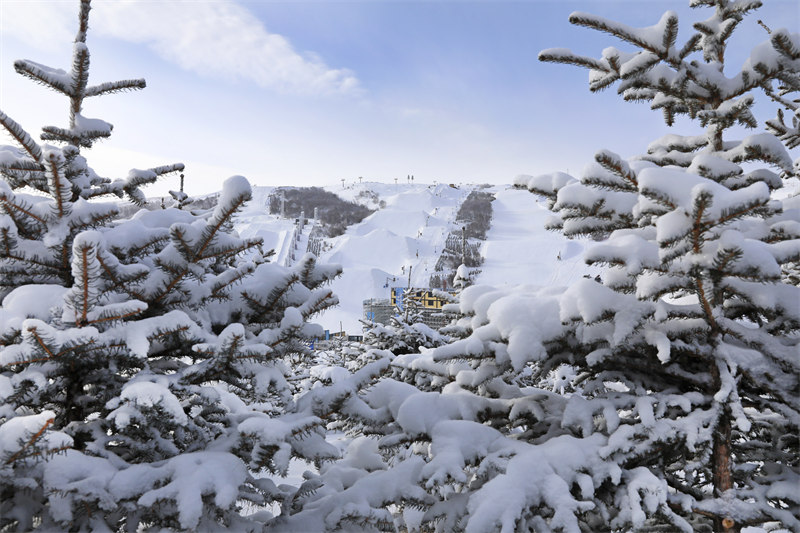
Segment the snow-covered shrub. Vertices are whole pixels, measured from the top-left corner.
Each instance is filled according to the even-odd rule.
[[[293,395],[291,362],[308,354],[303,340],[319,332],[307,319],[337,301],[323,283],[339,273],[338,267],[318,265],[311,255],[290,270],[264,261],[260,239],[240,239],[232,230],[232,219],[252,194],[246,178],[228,178],[213,211],[200,215],[176,209],[142,210],[127,219],[119,219],[117,204],[91,200],[112,194],[143,204],[141,187],[168,173],[182,170],[183,164],[131,171],[127,178],[112,181],[95,174],[80,151],[111,132],[111,124],[81,115],[84,98],[145,87],[143,79],[88,85],[89,54],[86,42],[90,0],[82,0],[71,71],[66,72],[28,61],[15,62],[17,71],[70,98],[70,127],[45,127],[42,138],[62,145],[40,144],[8,116],[0,112],[0,122],[20,146],[0,148],[0,473],[0,530],[133,531],[164,527],[180,530],[261,530],[265,514],[242,515],[243,502],[261,505],[284,501],[297,490],[277,485],[262,473],[284,474],[293,455],[313,462],[339,455],[324,439],[321,420],[307,408],[301,412]]]

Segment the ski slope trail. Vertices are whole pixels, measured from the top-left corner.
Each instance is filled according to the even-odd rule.
[[[374,197],[381,205],[369,205],[376,211],[360,222],[349,227],[344,235],[326,239],[326,245],[320,256],[321,262],[338,263],[343,267],[343,275],[332,282],[331,287],[341,304],[315,317],[315,321],[332,331],[344,330],[351,334],[361,334],[362,301],[371,298],[389,298],[391,287],[401,286],[427,287],[448,235],[460,227],[454,221],[460,205],[476,186],[460,186],[413,184],[385,184],[366,182],[345,187],[335,186],[327,188],[346,200],[363,201]],[[475,283],[499,286],[519,284],[546,285],[567,285],[593,270],[581,260],[586,241],[571,241],[558,234],[544,229],[546,221],[552,215],[533,193],[498,185],[487,190],[495,195],[491,224],[480,252],[485,259]],[[294,238],[295,221],[268,214],[268,199],[273,187],[254,187],[253,198],[237,219],[236,228],[242,237],[263,237],[265,250],[274,249],[277,255],[272,260],[282,264],[294,264],[291,258],[292,251],[298,259],[305,251],[312,224],[305,224],[299,241]]]
[[[567,285],[584,275],[591,274],[594,270],[584,264],[582,258],[584,247],[589,241],[568,240],[558,233],[545,230],[545,223],[552,214],[536,196],[525,190],[503,188],[496,191],[492,206],[493,212],[491,225],[481,251],[484,261],[475,283],[497,286],[528,284],[543,286],[550,285]]]

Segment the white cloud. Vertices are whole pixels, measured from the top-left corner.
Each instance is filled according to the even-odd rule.
[[[0,28],[3,36],[11,36],[19,40],[28,46],[44,50],[63,43],[71,41],[75,34],[78,2],[14,0],[1,0],[0,5]]]
[[[321,94],[357,94],[361,91],[358,80],[350,70],[329,68],[315,53],[298,53],[285,37],[267,31],[263,24],[243,6],[224,0],[185,2],[174,0],[151,1],[118,0],[94,3],[90,26],[95,34],[143,44],[165,59],[185,69],[205,76],[252,81],[262,87],[290,93]],[[74,32],[77,2],[2,0],[2,31],[31,45],[46,47],[67,41]]]

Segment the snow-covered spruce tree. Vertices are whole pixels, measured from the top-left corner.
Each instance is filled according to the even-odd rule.
[[[592,91],[617,83],[624,99],[650,102],[652,109],[662,109],[669,126],[677,114],[686,114],[706,128],[705,134],[690,136],[668,135],[651,144],[647,155],[629,163],[607,151],[600,152],[579,182],[563,175],[535,178],[527,184],[531,190],[551,197],[559,218],[554,225],[566,234],[608,239],[587,253],[587,262],[607,265],[601,286],[586,282],[570,289],[560,304],[561,319],[573,323],[578,339],[587,350],[580,364],[584,391],[597,416],[613,404],[614,418],[604,420],[608,440],[600,455],[615,458],[622,465],[644,467],[656,478],[669,509],[681,518],[674,526],[730,531],[775,521],[791,529],[800,528],[800,509],[798,447],[800,424],[798,333],[800,326],[800,291],[781,281],[781,268],[800,258],[800,206],[775,202],[771,193],[796,173],[788,149],[797,147],[796,138],[780,119],[766,123],[770,131],[735,140],[726,135],[734,124],[756,129],[752,91],[761,89],[779,105],[796,114],[798,105],[783,96],[800,88],[800,36],[781,29],[770,32],[768,41],[755,47],[742,68],[731,76],[724,73],[726,44],[743,18],[761,5],[759,1],[693,1],[692,7],[713,7],[712,17],[693,25],[697,32],[676,49],[677,17],[668,11],[654,27],[638,29],[580,12],[570,15],[571,23],[606,32],[641,49],[633,54],[607,48],[599,61],[562,50],[544,50],[539,59],[589,67]],[[655,515],[632,521],[642,528],[666,519]],[[702,52],[702,61],[690,59],[694,52]]]
[[[302,510],[289,518],[288,524],[310,530],[334,530],[353,526],[436,532],[512,530],[548,530],[547,509],[557,509],[553,529],[578,523],[572,513],[587,509],[592,504],[577,501],[568,490],[573,481],[586,485],[586,480],[611,478],[618,468],[614,461],[601,461],[591,454],[583,458],[583,447],[598,445],[598,436],[589,441],[569,435],[570,430],[560,428],[567,398],[550,390],[526,386],[533,378],[523,359],[536,335],[526,333],[530,323],[541,324],[542,331],[567,330],[559,321],[555,303],[532,310],[532,297],[516,287],[502,291],[478,285],[465,290],[458,305],[463,316],[449,329],[466,337],[448,345],[383,359],[383,377],[376,383],[362,379],[338,405],[338,412],[372,441],[355,440],[342,462],[324,468],[317,480],[318,490],[307,498]],[[499,330],[492,306],[496,309],[515,331]],[[493,484],[489,482],[507,469],[514,473]],[[526,442],[551,440],[542,448]],[[561,476],[573,479],[566,483],[553,480]]]
[[[176,209],[141,211],[128,220],[117,220],[117,205],[89,201],[111,193],[141,204],[145,199],[140,187],[184,166],[179,164],[147,170],[132,170],[126,179],[110,180],[96,175],[80,152],[111,133],[111,124],[81,115],[84,98],[145,87],[142,79],[92,85],[88,84],[89,52],[85,42],[91,2],[82,0],[70,73],[26,61],[15,62],[18,72],[69,97],[70,127],[45,127],[42,138],[62,145],[38,144],[19,124],[0,112],[0,122],[20,147],[0,147],[0,402],[0,527],[4,530],[136,531],[164,527],[185,530],[261,530],[266,514],[242,515],[243,501],[259,505],[284,501],[296,491],[260,476],[264,471],[285,474],[291,455],[314,461],[335,456],[337,451],[323,441],[319,418],[300,410],[293,396],[289,360],[308,352],[301,340],[316,331],[307,318],[337,301],[322,285],[339,272],[338,267],[320,266],[311,255],[290,270],[264,262],[259,239],[241,240],[232,230],[232,219],[251,195],[249,183],[242,176],[227,179],[214,212],[199,216]]]
[[[407,364],[414,373],[426,369],[444,380],[434,391],[386,378],[342,403],[342,411],[363,422],[365,433],[378,436],[377,447],[360,446],[360,474],[334,492],[332,476],[293,518],[321,529],[336,529],[344,518],[368,523],[385,522],[408,531],[727,531],[800,528],[799,363],[800,294],[797,287],[781,282],[781,267],[800,257],[800,211],[794,203],[775,201],[773,192],[793,173],[789,138],[772,129],[740,140],[728,139],[733,123],[759,127],[751,112],[753,90],[765,90],[770,97],[798,85],[800,37],[782,30],[772,31],[767,42],[756,47],[741,70],[730,77],[723,73],[725,44],[740,20],[757,2],[693,2],[715,10],[684,46],[676,49],[677,18],[668,12],[654,28],[637,29],[586,14],[573,14],[574,22],[607,31],[643,49],[639,54],[606,49],[601,60],[578,57],[564,50],[542,52],[542,58],[590,67],[593,88],[619,81],[623,96],[665,109],[668,124],[676,113],[687,113],[707,128],[705,135],[663,137],[645,157],[630,162],[604,150],[580,181],[561,173],[534,178],[521,184],[550,198],[559,218],[551,225],[570,235],[588,235],[600,241],[587,255],[588,261],[606,266],[601,284],[586,278],[567,289],[522,287],[499,289],[477,286],[464,290],[459,303],[463,316],[453,328],[466,337],[431,351],[397,357],[390,365]],[[553,377],[571,382],[571,388],[553,382]]]

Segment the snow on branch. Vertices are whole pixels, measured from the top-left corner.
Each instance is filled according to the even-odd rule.
[[[800,146],[800,120],[795,115],[794,124],[788,124],[784,122],[784,114],[782,109],[778,109],[776,118],[772,119],[766,121],[766,125],[769,131],[780,138],[785,144],[787,148],[792,149]]]
[[[4,182],[0,182],[0,204],[3,212],[13,219],[19,228],[28,233],[36,233],[43,230],[46,226],[47,222],[42,214],[36,212],[34,206],[25,201],[24,197],[20,197],[12,192]]]
[[[71,213],[72,188],[71,184],[66,175],[66,162],[63,154],[60,150],[54,149],[48,149],[46,155],[44,164],[48,175],[48,189],[55,202],[55,209],[56,215],[60,218],[67,216]]]
[[[108,82],[98,85],[88,87],[83,95],[86,97],[90,97],[129,91],[142,89],[146,88],[146,81],[143,79],[129,79],[113,82]]]
[[[767,133],[763,133],[750,136],[746,138],[740,143],[725,152],[724,155],[727,159],[735,163],[751,161],[761,161],[777,167],[790,176],[793,171],[793,162],[788,152],[781,142],[774,135]]]
[[[773,32],[770,39],[774,49],[793,61],[800,59],[800,35],[796,34],[791,34],[785,29],[781,28]]]
[[[73,440],[63,433],[53,431],[52,426],[55,420],[55,414],[51,411],[44,411],[35,415],[20,416],[7,421],[0,427],[0,462],[5,466],[27,458],[36,456],[43,457],[67,449],[73,444]]]
[[[538,59],[544,62],[570,64],[604,72],[611,72],[609,66],[603,62],[589,57],[577,55],[568,49],[562,48],[550,48],[539,52]]]
[[[74,122],[74,116],[81,111],[82,102],[88,82],[90,58],[88,48],[84,42],[76,42],[73,47],[73,62],[71,75],[72,81],[72,89],[71,116]]]
[[[16,72],[36,82],[68,96],[72,96],[73,91],[72,84],[70,77],[64,70],[52,68],[29,60],[17,60],[14,64]]]
[[[608,33],[642,48],[664,59],[674,44],[677,33],[678,18],[675,12],[667,11],[662,16],[658,23],[652,26],[644,28],[634,28],[627,25],[610,20],[604,17],[581,12],[573,12],[569,17],[570,23]]]
[[[0,123],[28,154],[33,160],[39,163],[43,163],[42,151],[40,147],[28,134],[20,125],[0,110]]]

